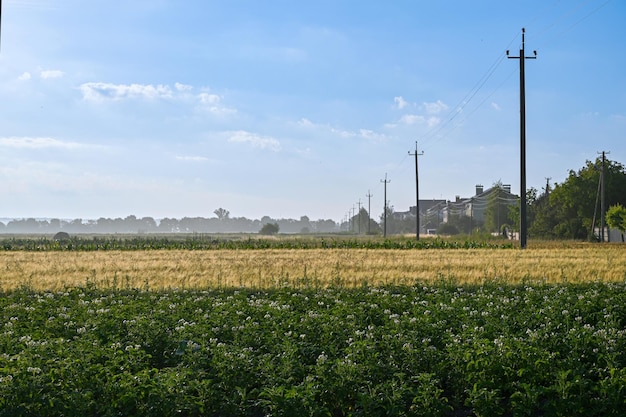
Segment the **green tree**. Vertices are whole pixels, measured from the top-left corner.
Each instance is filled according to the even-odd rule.
[[[501,181],[497,181],[493,186],[487,198],[487,204],[484,215],[484,229],[488,232],[500,232],[502,226],[506,224],[511,224],[511,220],[509,217],[509,206],[514,202],[511,198],[511,194],[505,190]],[[515,224],[516,220],[513,219],[512,223]]]
[[[553,239],[556,237],[555,228],[558,222],[557,219],[555,205],[550,204],[550,200],[549,193],[545,193],[540,196],[529,206],[529,210],[532,214],[532,218],[529,222],[529,227],[528,231],[530,236],[537,238],[544,238]]]
[[[262,227],[259,232],[259,234],[264,235],[273,235],[278,233],[279,229],[279,225],[276,223],[267,223],[262,226]]]
[[[441,223],[437,228],[437,234],[458,234],[460,233],[471,234],[475,228],[480,226],[480,223],[471,217],[464,215],[455,215],[451,214],[448,218],[448,223]]]
[[[380,228],[378,224],[372,219],[370,217],[366,209],[363,206],[358,213],[351,218],[352,232],[356,233],[365,234],[369,233],[376,234],[380,232]],[[388,224],[392,223],[391,217],[388,217]]]
[[[624,233],[626,233],[626,208],[620,204],[617,204],[610,207],[606,214],[606,223],[612,228],[617,228],[621,233],[622,242],[624,242]]]
[[[557,184],[551,193],[549,201],[553,209],[556,220],[554,232],[557,237],[576,239],[590,239],[593,235],[592,226],[595,214],[597,220],[600,216],[597,203],[602,163],[599,157],[595,162],[587,161],[585,166],[576,172],[571,170],[568,177],[563,184]],[[619,204],[626,205],[626,172],[623,165],[606,159],[605,170],[605,197],[607,206]]]
[[[213,212],[217,217],[220,220],[224,220],[228,219],[230,214],[228,210],[222,208],[218,208]]]

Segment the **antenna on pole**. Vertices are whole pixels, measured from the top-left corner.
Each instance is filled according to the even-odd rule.
[[[415,170],[416,192],[416,240],[419,241],[420,221],[419,198],[419,190],[418,167],[418,156],[424,155],[424,152],[418,153],[418,146],[416,140],[415,145],[415,153],[408,152],[409,155],[415,157]]]
[[[380,181],[385,184],[384,185],[384,214],[383,212],[384,229],[383,227],[384,235],[382,236],[386,237],[387,227],[387,184],[391,182],[392,181],[387,179],[387,172],[385,175],[385,179]]]
[[[525,29],[522,27],[522,43],[519,56],[509,56],[509,52],[507,49],[506,54],[509,59],[519,59],[520,65],[520,245],[521,249],[526,248],[527,234],[527,218],[526,177],[526,138],[525,105],[525,68],[524,64],[526,59],[536,59],[537,52],[533,51],[534,56],[525,57]]]

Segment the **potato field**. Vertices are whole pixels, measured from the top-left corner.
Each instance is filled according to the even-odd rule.
[[[188,243],[134,243],[96,239],[65,243],[12,239],[0,251],[0,416],[545,416],[625,416],[626,412],[626,247],[618,245],[544,243],[522,251],[507,244],[481,244],[432,241],[419,246],[405,242],[284,242],[212,243],[199,247]]]

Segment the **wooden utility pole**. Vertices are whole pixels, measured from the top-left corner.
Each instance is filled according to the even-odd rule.
[[[387,184],[391,182],[392,181],[387,179],[387,172],[385,175],[385,179],[380,181],[385,184],[384,185],[384,211],[383,215],[384,227],[383,229],[384,233],[384,237],[386,237],[387,227]]]
[[[417,140],[415,143],[415,149],[414,153],[408,152],[409,155],[415,157],[415,170],[416,192],[416,240],[419,241],[420,223],[419,197],[419,190],[418,167],[418,156],[423,155],[423,152],[419,153],[418,152]]]
[[[368,190],[368,194],[365,196],[368,197],[368,235],[371,234],[371,197],[373,196],[370,192],[370,190]]]
[[[597,152],[602,155],[602,159],[601,180],[601,186],[600,184],[601,189],[600,194],[601,198],[600,229],[600,234],[601,242],[605,242],[605,213],[606,209],[605,202],[605,175],[606,155],[607,151]],[[606,241],[610,241],[610,233],[606,233],[608,234]]]
[[[525,29],[522,27],[522,42],[519,56],[515,57],[509,56],[509,50],[506,51],[507,57],[511,59],[519,59],[520,65],[520,246],[522,249],[526,248],[527,236],[527,212],[526,179],[526,143],[525,108],[525,66],[524,64],[526,59],[536,59],[537,52],[533,50],[534,56],[528,57],[525,56]]]
[[[360,236],[361,232],[361,203],[360,198],[357,204],[358,204],[358,233]]]

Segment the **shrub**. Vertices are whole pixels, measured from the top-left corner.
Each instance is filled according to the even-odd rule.
[[[273,235],[279,232],[279,227],[277,223],[265,223],[261,229],[260,228],[259,234],[266,235]]]

